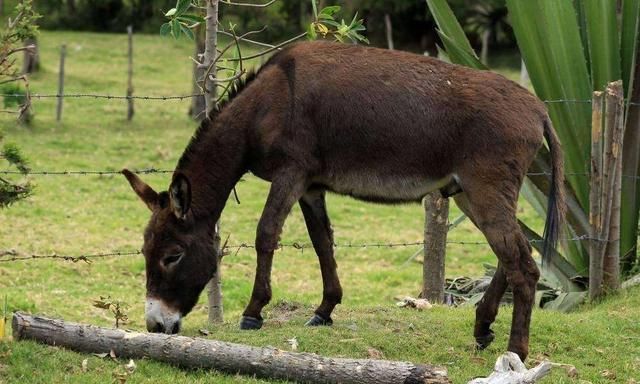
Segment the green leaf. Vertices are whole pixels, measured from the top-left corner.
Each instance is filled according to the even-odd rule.
[[[179,16],[183,14],[190,8],[191,4],[191,0],[178,0],[176,5],[176,9],[177,9],[176,15]]]
[[[173,8],[171,9],[165,13],[165,16],[168,17],[174,16],[176,14],[177,10],[176,8]]]
[[[181,25],[177,19],[173,19],[170,23],[171,27],[171,35],[175,38],[173,39],[177,39],[180,37],[181,29]]]
[[[314,18],[316,20],[318,19],[318,15],[317,6],[316,0],[311,0],[313,12]]]
[[[544,309],[548,309],[555,310],[563,312],[568,312],[576,308],[585,301],[588,292],[584,291],[585,292],[568,292],[559,294],[557,298],[549,302],[544,305]]]
[[[621,37],[621,65],[622,79],[626,93],[630,98],[630,93],[632,89],[632,74],[634,66],[634,61],[638,47],[638,40],[640,37],[640,0],[623,0],[622,16]]]
[[[587,33],[589,45],[589,50],[591,62],[591,71],[593,90],[603,90],[609,82],[621,79],[620,46],[617,18],[616,17],[616,8],[612,1],[594,0],[584,0],[585,12],[585,18],[587,22]]]
[[[194,14],[184,14],[176,18],[179,18],[177,19],[183,22],[195,24],[196,23],[202,23],[206,20],[202,16]]]
[[[332,26],[336,28],[340,27],[340,24],[337,22],[333,20],[322,20],[322,23],[328,25]]]
[[[571,2],[550,0],[530,1],[506,0],[517,41],[534,87],[539,98],[546,100],[591,100],[591,81],[587,68],[587,63],[582,46],[576,13]],[[588,103],[563,102],[548,104],[549,113],[564,149],[567,177],[581,207],[588,213],[588,179],[580,175],[589,171],[590,152],[583,149],[590,147],[591,109]]]
[[[316,40],[317,38],[317,32],[316,32],[314,23],[310,23],[307,29],[307,38],[310,40]]]
[[[461,65],[467,66],[473,68],[484,70],[488,69],[475,55],[470,53],[466,51],[456,42],[439,30],[437,31],[445,47],[448,56],[451,62]]]
[[[182,34],[183,32],[190,40],[194,40],[195,38],[193,31],[185,25],[181,23],[179,23]]]
[[[439,29],[447,36],[458,45],[460,49],[472,55],[477,57],[470,44],[462,28],[456,18],[453,12],[446,1],[447,0],[427,0],[427,4],[436,22]]]
[[[340,11],[341,7],[339,6],[327,6],[321,10],[319,15],[318,16],[326,15],[328,16],[332,16],[336,13]]]
[[[171,31],[171,27],[169,23],[163,23],[160,29],[160,35],[163,36],[167,36]]]

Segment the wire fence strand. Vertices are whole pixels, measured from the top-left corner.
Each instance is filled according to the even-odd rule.
[[[28,96],[32,99],[59,98],[89,98],[96,99],[119,100],[146,100],[157,101],[180,100],[203,96],[203,93],[199,93],[176,95],[117,95],[94,93],[77,93],[55,94],[48,94],[32,93]],[[556,99],[552,100],[542,100],[546,104],[591,104],[593,100],[587,99]],[[0,95],[0,96],[10,98],[21,98],[25,96],[24,94],[12,93],[5,93]],[[640,103],[627,100],[623,101],[627,105],[640,106]]]
[[[0,170],[0,174],[9,175],[17,175],[52,176],[93,176],[97,175],[100,176],[121,174],[121,171],[115,170],[28,170],[27,172],[23,172],[16,170]],[[132,172],[139,174],[162,174],[173,173],[173,170],[165,169],[160,169],[153,167],[147,168],[131,169]],[[525,174],[528,176],[545,176],[550,177],[552,173],[546,172],[532,172]],[[581,176],[588,177],[591,175],[586,172],[571,172],[569,173],[565,173],[565,176]],[[622,175],[622,177],[631,179],[640,180],[640,176],[632,175]]]
[[[45,254],[26,254],[13,250],[7,250],[5,251],[0,251],[0,263],[7,262],[49,259],[64,261],[69,261],[75,263],[80,262],[91,263],[93,259],[99,259],[111,257],[134,256],[143,254],[141,250],[119,251],[112,251],[90,254],[86,254],[72,255],[55,253]],[[332,247],[347,249],[388,248],[401,248],[424,247],[425,241],[416,241],[414,242],[397,242],[383,243],[379,242],[365,243],[335,243]],[[255,245],[243,242],[233,245],[227,245],[222,249],[224,256],[232,253],[237,254],[240,250],[247,249],[255,249]],[[287,248],[291,248],[303,252],[306,250],[314,250],[313,244],[294,242],[292,243],[283,243],[278,245],[277,250],[282,250]],[[490,245],[485,241],[463,241],[447,240],[446,245],[463,245],[486,246]],[[562,241],[592,241],[609,242],[609,240],[603,239],[593,238],[587,235],[582,235],[569,238],[559,239]],[[539,243],[543,241],[539,239],[530,239],[529,243]]]

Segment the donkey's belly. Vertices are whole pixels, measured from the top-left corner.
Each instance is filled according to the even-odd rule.
[[[362,200],[387,203],[402,202],[419,201],[428,193],[456,182],[453,174],[437,179],[425,177],[381,175],[369,173],[352,173],[347,175],[332,175],[318,178],[315,183],[323,186],[327,189],[337,193],[351,196]]]

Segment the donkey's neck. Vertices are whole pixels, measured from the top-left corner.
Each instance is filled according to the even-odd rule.
[[[204,121],[192,139],[179,162],[175,172],[183,173],[190,181],[192,193],[192,201],[191,208],[195,217],[199,219],[207,219],[214,222],[218,220],[229,196],[233,188],[240,178],[246,171],[246,157],[248,116],[235,116],[231,108],[226,108],[209,120]]]

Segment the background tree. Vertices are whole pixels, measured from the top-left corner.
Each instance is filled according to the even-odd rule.
[[[513,39],[513,33],[508,21],[508,12],[506,7],[505,0],[480,0],[472,4],[466,12],[468,15],[465,21],[465,30],[472,35],[479,36],[481,43],[481,48],[480,59],[483,64],[488,64],[489,50],[490,43],[503,43]]]

